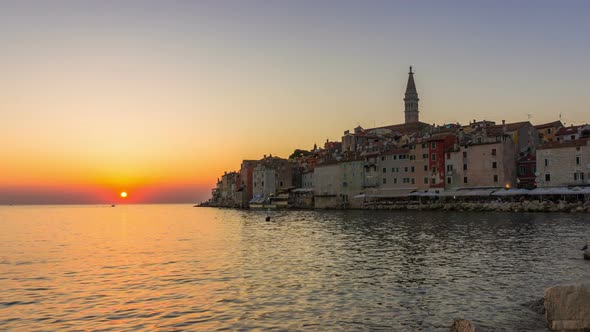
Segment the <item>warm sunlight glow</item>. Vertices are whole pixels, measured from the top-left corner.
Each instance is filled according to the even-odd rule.
[[[120,195],[122,198],[126,198],[127,197],[127,193],[125,192],[121,192]]]

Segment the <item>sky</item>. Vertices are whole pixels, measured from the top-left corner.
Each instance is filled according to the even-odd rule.
[[[590,123],[590,19],[589,1],[269,1],[242,0],[236,1],[0,1],[0,204],[115,203],[184,203],[205,201],[222,172],[239,169],[242,159],[259,159],[266,153],[286,157],[296,148],[309,149],[328,140],[339,140],[346,129],[403,123],[403,97],[409,65],[413,65],[420,102],[420,121],[439,124],[483,120],[530,121],[537,124],[561,119],[565,124]],[[124,201],[118,196],[122,190],[130,194]]]

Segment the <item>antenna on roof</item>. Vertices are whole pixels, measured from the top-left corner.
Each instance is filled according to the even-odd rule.
[[[530,113],[525,114],[527,115],[528,120],[529,120],[534,116]]]

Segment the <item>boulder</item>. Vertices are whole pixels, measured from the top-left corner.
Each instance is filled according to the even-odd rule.
[[[478,332],[482,330],[477,326],[477,325],[470,321],[463,319],[456,319],[450,328],[450,332]]]
[[[590,330],[590,281],[570,283],[553,286],[545,290],[544,295],[545,315],[549,328],[554,331],[583,331]]]

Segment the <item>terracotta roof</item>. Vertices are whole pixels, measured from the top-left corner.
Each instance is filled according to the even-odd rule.
[[[487,131],[488,135],[492,135],[492,136],[501,134],[504,130],[504,126],[506,128],[506,132],[512,132],[517,130],[527,125],[533,125],[528,121],[523,121],[525,122],[508,123],[504,125],[500,124],[501,125],[495,125],[487,127]]]
[[[573,147],[586,146],[590,140],[590,138],[583,138],[585,139],[571,140],[563,142],[550,142],[543,145],[537,148],[537,150],[548,149],[564,148]]]
[[[560,120],[548,123],[537,125],[533,126],[537,129],[542,129],[554,127],[563,127],[563,125]]]
[[[429,128],[431,125],[426,123],[420,122],[416,122],[418,123],[408,123],[385,126],[368,129],[366,130],[368,131],[378,129],[388,129],[394,132],[398,132],[406,134],[408,133],[412,133],[419,132],[425,129],[425,128]]]
[[[434,134],[430,137],[425,140],[429,141],[434,141],[443,140],[449,136],[456,136],[452,133],[436,133],[438,134]]]
[[[582,128],[587,125],[576,125],[578,126],[563,127],[559,129],[556,133],[556,135],[560,136],[563,135],[575,134],[576,133]]]

